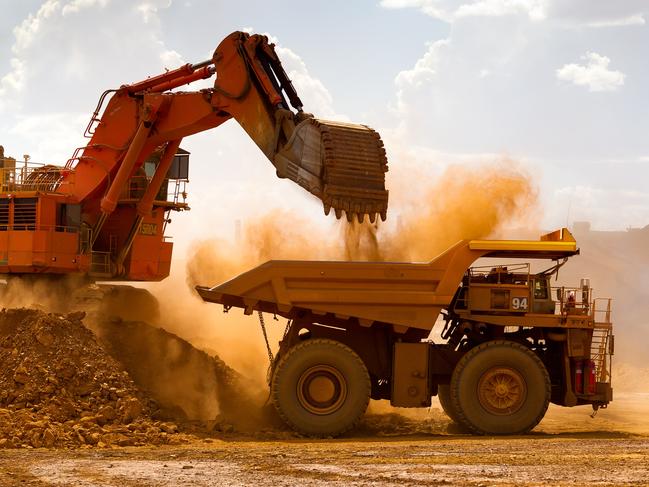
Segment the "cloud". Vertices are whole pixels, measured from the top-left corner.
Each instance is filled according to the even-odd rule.
[[[519,14],[524,14],[535,20],[542,20],[545,16],[545,8],[546,0],[479,0],[471,2],[460,2],[449,0],[381,0],[381,6],[388,9],[409,8],[417,8],[429,16],[451,23],[455,20],[465,17],[495,17]]]
[[[625,74],[619,71],[609,70],[610,59],[595,52],[589,52],[581,57],[585,64],[577,64],[575,63],[567,64],[556,70],[556,75],[559,80],[571,82],[578,86],[587,86],[591,92],[615,91],[624,84]]]
[[[627,17],[614,18],[610,19],[594,20],[587,23],[588,27],[618,27],[625,26],[644,25],[646,22],[644,16],[641,14],[634,14]]]
[[[12,97],[23,91],[25,80],[25,69],[24,62],[17,58],[12,58],[10,62],[11,71],[5,75],[0,80],[0,112],[12,105]]]
[[[81,118],[87,120],[99,96],[104,90],[160,73],[165,68],[175,68],[184,63],[182,55],[164,44],[159,12],[170,5],[170,0],[48,0],[17,24],[13,31],[14,37],[8,71],[0,74],[0,131],[11,137],[2,141],[8,150],[17,153],[29,152],[38,161],[65,161],[75,147],[84,143]],[[70,129],[62,129],[60,124],[69,124]]]
[[[568,25],[592,27],[619,27],[645,24],[645,16],[649,11],[646,0],[629,0],[621,1],[599,0],[428,0],[382,0],[380,5],[387,9],[416,8],[431,17],[450,23],[466,17],[498,17],[516,15],[523,15],[534,21],[555,21]]]
[[[481,0],[471,3],[466,3],[459,6],[453,15],[457,18],[472,16],[495,17],[510,15],[523,14],[527,15],[532,20],[542,20],[546,17],[545,8],[545,0]]]
[[[442,51],[449,45],[449,39],[443,39],[429,44],[427,50],[421,58],[417,60],[413,68],[399,72],[394,81],[399,89],[409,85],[418,87],[427,82],[431,81],[436,74],[439,66]]]
[[[140,0],[136,8],[140,12],[145,23],[154,22],[158,22],[158,14],[159,10],[170,7],[172,2],[171,0]],[[85,0],[93,2],[97,0]]]
[[[622,1],[600,0],[548,0],[546,10],[548,18],[555,19],[569,25],[584,26],[594,28],[635,26],[645,24],[645,18],[649,11],[649,3],[645,0],[626,0]]]
[[[165,69],[174,69],[179,67],[185,63],[181,54],[174,50],[166,50],[160,53],[160,59]]]
[[[34,162],[62,165],[71,154],[71,141],[78,140],[88,121],[88,114],[60,113],[53,113],[23,115],[15,117],[11,127],[8,131],[8,135],[14,138],[28,139],[34,142],[25,147],[24,151],[31,155],[38,155]]]
[[[319,79],[311,75],[305,63],[300,56],[290,49],[286,47],[276,46],[276,51],[285,69],[304,105],[305,110],[313,113],[316,117],[343,120],[347,118],[336,113],[333,106],[333,98],[330,92]]]
[[[312,75],[303,59],[292,49],[281,45],[278,38],[268,33],[262,33],[268,37],[270,43],[275,44],[275,49],[284,69],[295,88],[304,106],[304,110],[313,114],[317,118],[341,121],[349,121],[348,116],[336,112],[333,105],[333,98],[330,92],[325,86],[320,79]],[[256,32],[253,27],[248,26],[242,29],[245,33],[252,34]]]
[[[177,64],[182,56],[164,45],[158,11],[171,5],[169,0],[46,0],[35,13],[31,13],[15,27],[10,71],[0,77],[0,110],[10,109],[24,113],[41,110],[43,99],[48,98],[51,111],[90,110],[94,99],[104,90],[160,72],[167,63]],[[124,73],[132,73],[125,80]],[[65,96],[68,91],[76,96]]]
[[[76,13],[80,10],[87,8],[91,8],[97,5],[104,7],[108,4],[110,0],[73,0],[63,6],[62,11],[63,16]]]

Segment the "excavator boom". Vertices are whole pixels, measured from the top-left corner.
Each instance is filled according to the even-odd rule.
[[[273,46],[266,36],[235,32],[221,41],[210,60],[191,64],[103,93],[84,134],[90,142],[77,149],[64,167],[40,166],[0,157],[0,274],[87,274],[96,279],[125,280],[161,280],[169,274],[172,245],[164,235],[170,212],[186,210],[184,185],[188,179],[188,153],[179,147],[185,137],[217,127],[231,119],[236,120],[276,169],[278,177],[293,180],[322,201],[326,215],[333,209],[337,218],[357,219],[386,217],[388,194],[385,188],[386,157],[380,135],[367,126],[318,119],[303,110],[303,105]],[[177,90],[198,80],[214,78],[213,87],[196,91]]]
[[[367,214],[372,222],[378,214],[385,220],[387,212],[388,193],[385,188],[385,173],[388,169],[386,156],[380,136],[368,126],[320,120],[303,111],[303,105],[267,36],[235,32],[224,39],[215,51],[212,59],[194,65],[190,64],[140,82],[123,86],[117,91],[100,118],[98,106],[87,131],[92,140],[78,160],[77,168],[93,158],[96,147],[103,151],[106,146],[132,148],[135,141],[143,144],[132,165],[136,168],[157,146],[218,125],[231,118],[236,120],[276,168],[278,177],[292,180],[322,200],[326,215],[333,208],[338,219],[344,212],[350,221],[355,217],[361,222]],[[216,75],[214,88],[195,93],[168,93],[172,89]],[[77,188],[77,198],[82,199],[104,182],[105,176],[95,169],[95,176],[82,178],[83,188]],[[119,121],[120,130],[111,122],[114,117],[124,118],[124,108],[136,112],[128,114],[130,124]],[[139,123],[148,123],[147,136],[136,137]],[[121,154],[108,163],[118,165]],[[92,123],[99,123],[94,132]],[[102,130],[102,123],[111,127]]]

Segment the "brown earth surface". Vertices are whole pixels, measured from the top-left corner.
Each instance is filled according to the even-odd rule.
[[[21,309],[0,311],[0,485],[86,486],[273,485],[511,485],[649,485],[649,393],[643,369],[621,369],[623,394],[618,392],[612,405],[592,418],[587,407],[565,409],[553,406],[534,433],[521,437],[470,437],[450,423],[436,402],[429,410],[392,409],[386,402],[374,402],[358,428],[341,438],[324,440],[306,439],[288,430],[264,403],[265,395],[258,385],[240,375],[216,357],[198,349],[177,336],[143,322],[115,320],[92,324],[92,331],[82,323],[83,313],[54,314],[36,310]]]
[[[544,424],[533,434],[523,437],[487,437],[481,438],[443,433],[419,433],[415,427],[410,434],[389,425],[396,420],[404,429],[408,420],[387,415],[366,418],[366,427],[344,438],[333,440],[314,440],[302,439],[258,441],[236,433],[215,438],[197,439],[183,446],[71,450],[0,450],[0,485],[69,486],[168,486],[323,485],[445,485],[504,486],[570,485],[574,486],[613,485],[649,485],[649,436],[627,433],[623,427],[608,430],[594,426],[590,432],[571,425],[569,419],[560,423],[551,415],[549,425]]]

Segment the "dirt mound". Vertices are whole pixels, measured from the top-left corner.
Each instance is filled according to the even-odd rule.
[[[114,320],[100,323],[95,330],[108,353],[123,366],[138,387],[156,400],[160,407],[160,414],[178,421],[201,421],[208,430],[216,428],[243,431],[255,430],[272,422],[267,410],[262,408],[268,394],[263,385],[254,383],[237,372],[217,357],[198,349],[178,336],[143,322]]]
[[[182,440],[175,424],[156,420],[157,406],[145,393],[141,392],[121,365],[105,352],[92,332],[82,325],[83,313],[74,313],[66,315],[50,314],[37,310],[18,309],[0,311],[0,447],[76,447],[84,445],[108,446],[115,445],[124,446],[150,444],[176,443]]]

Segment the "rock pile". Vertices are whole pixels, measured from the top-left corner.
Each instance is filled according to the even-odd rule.
[[[177,443],[187,440],[174,423],[157,420],[158,405],[145,394],[139,390],[123,367],[104,350],[94,334],[82,324],[83,312],[65,315],[49,314],[36,310],[18,309],[0,311],[0,447],[76,447],[86,445],[101,447]]]
[[[140,321],[125,321],[117,320],[105,321],[93,327],[103,347],[128,373],[138,388],[156,401],[159,406],[158,417],[184,421],[199,421],[211,424],[215,421],[232,425],[239,431],[251,431],[268,422],[262,407],[268,396],[265,386],[254,383],[231,368],[218,357],[198,349],[185,340],[162,329]]]

